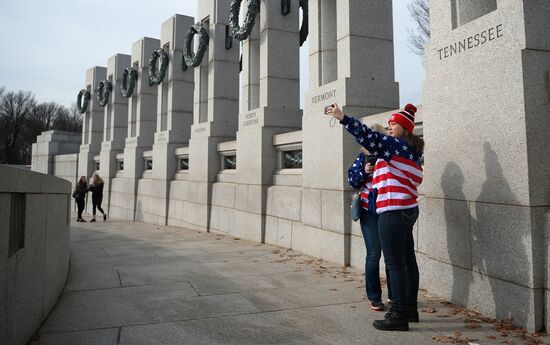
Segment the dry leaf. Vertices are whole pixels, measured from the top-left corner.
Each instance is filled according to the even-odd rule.
[[[468,343],[468,341],[464,339],[461,339],[455,336],[456,337],[448,336],[433,336],[432,339],[438,342],[448,343],[457,344],[462,344],[467,345]]]
[[[480,328],[481,327],[480,323],[476,322],[465,323],[465,328],[472,329]]]

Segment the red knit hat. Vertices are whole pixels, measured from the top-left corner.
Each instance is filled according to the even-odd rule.
[[[387,123],[394,122],[399,124],[411,133],[413,132],[415,126],[414,123],[415,114],[417,109],[413,104],[408,104],[404,107],[404,111],[397,113],[392,114]]]

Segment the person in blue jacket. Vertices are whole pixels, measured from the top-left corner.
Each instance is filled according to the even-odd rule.
[[[384,305],[382,301],[382,292],[381,288],[379,267],[381,255],[381,247],[378,229],[378,221],[379,217],[376,211],[376,189],[373,188],[373,173],[376,161],[376,157],[372,155],[368,155],[368,151],[363,147],[357,158],[348,170],[348,183],[354,189],[359,190],[361,211],[360,220],[360,226],[365,244],[366,249],[365,270],[365,284],[367,296],[371,308],[375,311],[380,311],[384,310]],[[389,279],[387,280],[388,294],[388,301],[392,299]],[[378,126],[376,130],[383,132],[385,128]],[[386,268],[386,278],[390,277]]]

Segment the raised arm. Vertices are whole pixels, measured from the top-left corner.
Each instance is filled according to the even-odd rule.
[[[408,158],[412,152],[408,152],[410,149],[408,145],[401,139],[395,138],[385,134],[374,131],[353,117],[345,115],[343,113],[335,102],[328,110],[326,114],[331,115],[340,121],[347,131],[355,137],[356,142],[367,149],[372,154],[379,158],[389,161],[393,155],[403,156]]]

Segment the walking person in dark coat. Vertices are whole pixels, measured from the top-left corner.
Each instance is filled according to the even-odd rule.
[[[96,222],[96,207],[103,215],[103,219],[104,221],[108,218],[101,206],[103,195],[104,182],[101,177],[97,174],[93,174],[91,184],[90,182],[89,190],[92,194],[93,217],[91,222]]]
[[[84,209],[86,193],[88,192],[86,177],[82,175],[76,185],[75,189],[72,194],[72,195],[76,202],[78,211],[77,222],[86,222],[82,217],[82,213]]]

